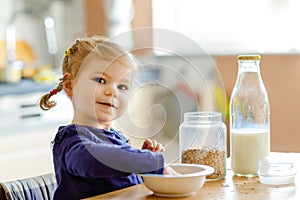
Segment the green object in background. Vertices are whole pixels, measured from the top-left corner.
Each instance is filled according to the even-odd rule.
[[[214,90],[215,106],[217,110],[217,111],[221,112],[224,118],[224,121],[228,121],[229,119],[229,102],[228,100],[224,89],[218,85],[214,85]]]

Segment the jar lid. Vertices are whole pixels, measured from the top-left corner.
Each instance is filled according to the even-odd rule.
[[[261,60],[261,56],[259,55],[240,55],[236,58],[239,60]]]
[[[279,156],[268,156],[264,158],[259,162],[259,169],[257,173],[258,173],[259,179],[261,183],[271,185],[281,185],[293,183],[295,179],[296,171],[297,173],[295,161],[291,158],[287,156]]]

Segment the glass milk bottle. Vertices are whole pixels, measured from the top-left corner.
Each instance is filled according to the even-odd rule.
[[[221,113],[217,112],[188,112],[184,114],[184,122],[180,125],[179,130],[179,140],[181,156],[181,162],[183,163],[208,165],[214,168],[214,173],[206,177],[208,178],[206,179],[215,180],[224,178],[226,171],[226,126],[223,122]]]
[[[234,173],[239,176],[246,176],[251,177],[257,175],[258,165],[261,159],[269,154],[270,150],[270,107],[267,93],[260,74],[260,65],[261,57],[258,55],[238,55],[238,74],[236,82],[231,95],[230,104],[230,126],[231,148],[231,166]]]

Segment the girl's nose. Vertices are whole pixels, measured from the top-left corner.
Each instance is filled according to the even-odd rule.
[[[110,96],[116,96],[117,95],[117,91],[114,86],[109,86],[105,88],[104,93],[105,95]]]

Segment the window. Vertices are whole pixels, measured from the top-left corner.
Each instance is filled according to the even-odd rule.
[[[195,42],[203,48],[210,54],[229,54],[252,53],[268,54],[279,53],[300,53],[300,1],[296,0],[202,0],[153,0],[153,27],[167,29],[186,36]],[[196,53],[188,47],[181,44],[176,46],[182,48],[186,48],[186,52],[191,53]],[[154,43],[159,42],[159,35],[153,34],[153,39]],[[175,39],[174,44],[179,43]]]

